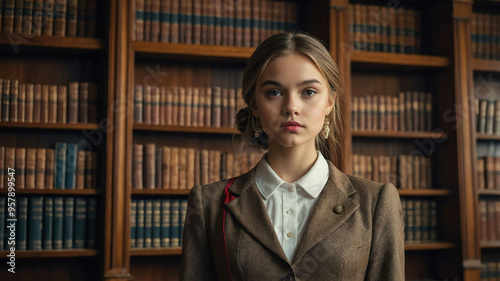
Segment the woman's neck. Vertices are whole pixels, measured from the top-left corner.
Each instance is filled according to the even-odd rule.
[[[290,147],[274,146],[270,145],[266,159],[273,170],[280,178],[287,182],[292,183],[299,179],[308,172],[315,162],[317,158],[317,153],[315,147],[304,146],[300,147]]]

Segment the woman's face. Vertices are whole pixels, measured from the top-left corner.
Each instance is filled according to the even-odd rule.
[[[334,97],[329,93],[327,81],[313,62],[308,58],[298,53],[277,58],[269,62],[260,78],[257,82],[255,96],[254,116],[259,118],[263,129],[269,137],[271,145],[279,145],[285,147],[294,147],[306,145],[314,145],[314,139],[322,129],[326,115],[330,113],[334,103]]]

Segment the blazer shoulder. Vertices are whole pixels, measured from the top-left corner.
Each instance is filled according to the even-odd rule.
[[[193,196],[202,195],[204,199],[214,200],[218,200],[224,196],[224,191],[225,187],[229,180],[229,179],[219,181],[203,185],[197,185],[192,188],[190,192],[190,196]]]
[[[362,195],[372,196],[376,196],[385,188],[397,192],[396,188],[393,184],[388,182],[386,183],[382,183],[373,181],[358,177],[350,175],[347,175],[348,179],[352,182],[351,183],[356,190],[356,191]]]

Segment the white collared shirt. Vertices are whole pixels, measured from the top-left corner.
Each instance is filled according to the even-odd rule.
[[[266,156],[262,157],[256,169],[255,180],[257,186],[263,198],[264,205],[266,206],[268,214],[277,236],[288,259],[291,262],[293,258],[295,251],[309,219],[310,214],[319,194],[320,194],[329,178],[329,167],[327,162],[321,153],[317,150],[318,156],[315,162],[309,171],[302,177],[293,183],[288,183],[284,181],[275,173],[266,160]]]

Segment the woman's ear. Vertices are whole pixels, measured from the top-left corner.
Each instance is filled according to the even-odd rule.
[[[259,118],[259,114],[256,106],[255,103],[249,108],[251,108],[253,115],[255,118]]]
[[[326,116],[327,114],[328,116],[333,109],[335,104],[336,96],[337,98],[337,93],[333,92],[330,96],[328,100],[328,105],[326,109]]]

